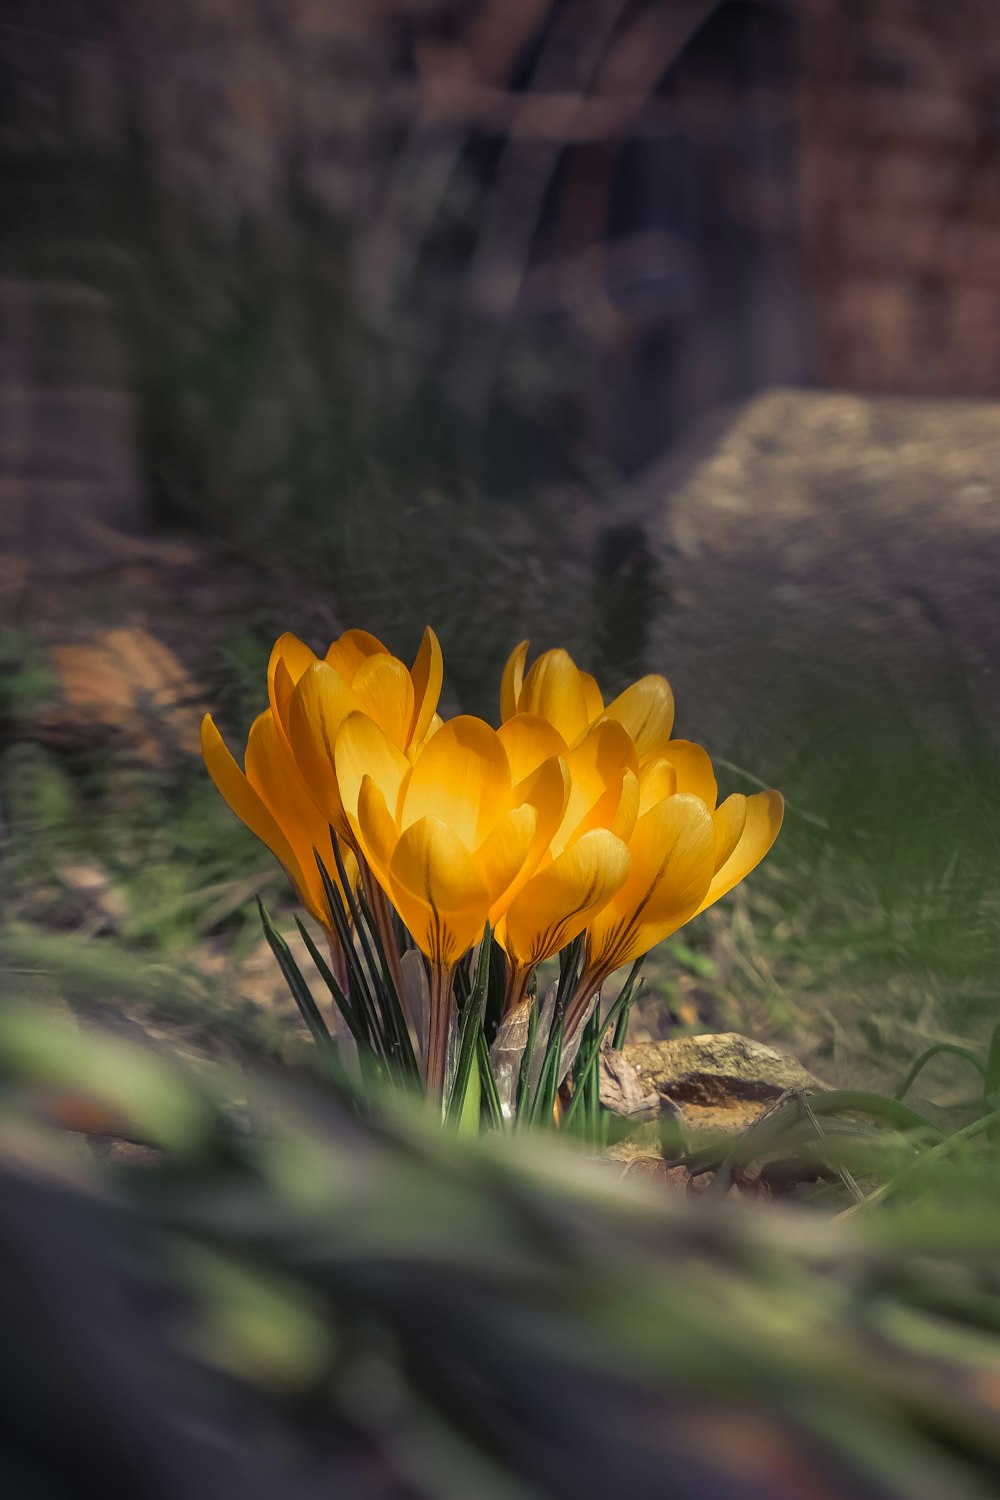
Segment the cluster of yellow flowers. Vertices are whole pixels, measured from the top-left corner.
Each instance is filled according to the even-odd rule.
[[[443,722],[436,711],[442,682],[441,646],[428,627],[412,669],[390,654],[377,638],[360,630],[346,631],[321,658],[289,633],[276,643],[268,667],[269,706],[251,726],[242,772],[208,716],[202,726],[202,750],[210,774],[233,811],[277,856],[309,910],[337,944],[315,853],[334,871],[332,838],[339,839],[347,878],[358,882],[387,933],[387,897],[431,966],[431,998],[425,1068],[429,1091],[440,1093],[445,1076],[454,966],[482,937],[487,921],[508,956],[508,1007],[523,1004],[533,967],[585,933],[583,974],[565,1014],[565,1036],[573,1037],[607,975],[643,954],[726,893],[759,863],[778,835],[784,806],[777,791],[731,795],[720,804],[710,756],[696,743],[671,738],[675,708],[664,677],[646,675],[606,705],[597,682],[560,649],[547,651],[525,672],[528,642],[515,648],[502,675],[500,729],[467,714]]]

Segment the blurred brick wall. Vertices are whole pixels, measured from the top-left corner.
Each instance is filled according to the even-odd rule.
[[[791,0],[803,16],[800,74],[800,149],[802,238],[820,346],[820,370],[825,384],[848,389],[995,397],[1000,391],[1000,7],[995,0]]]
[[[679,201],[680,188],[662,179],[677,151],[671,131],[684,138],[684,173],[698,180],[693,215],[715,239],[717,259],[742,229],[735,209],[712,228],[705,159],[723,164],[733,201],[743,194],[749,234],[778,245],[781,286],[786,262],[805,268],[801,339],[812,350],[799,375],[845,389],[996,396],[1000,390],[1000,0],[730,0],[721,12],[757,11],[783,17],[792,38],[792,108],[786,131],[783,92],[767,79],[742,81],[738,98],[726,74],[704,69],[704,32],[682,54],[677,88],[643,84],[649,95],[624,126],[576,153],[585,170],[566,170],[564,201],[617,193],[626,147],[643,189]],[[398,335],[391,294],[411,273],[465,139],[475,130],[492,150],[515,97],[504,92],[559,9],[540,0],[492,0],[466,5],[417,0],[179,0],[9,0],[0,20],[0,152],[45,148],[114,153],[130,120],[149,134],[165,191],[193,198],[225,226],[249,212],[279,227],[277,208],[290,180],[360,227],[359,281],[369,304]],[[631,228],[640,268],[609,256],[600,206],[592,230],[553,233],[531,274],[518,281],[518,313],[547,298],[609,344],[607,374],[633,408],[639,397],[619,379],[615,339],[632,355],[645,319],[669,320],[687,284],[640,215]],[[709,286],[696,347],[678,344],[678,391],[655,396],[689,419],[687,406],[728,398],[714,381],[736,342],[725,300]],[[756,279],[740,338],[753,357],[748,382],[794,379],[795,331],[778,327],[787,309]],[[581,0],[574,11],[627,27],[643,5]],[[766,170],[748,173],[749,141],[793,135],[794,151],[757,150]],[[792,351],[774,374],[754,351],[778,339]],[[696,284],[707,261],[699,242],[687,247]],[[638,392],[663,380],[638,361]],[[677,11],[681,0],[653,0],[645,9]],[[720,58],[738,31],[721,27]],[[578,291],[592,264],[599,285]]]

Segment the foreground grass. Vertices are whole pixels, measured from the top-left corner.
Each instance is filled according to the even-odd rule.
[[[960,1183],[930,1162],[920,1187],[837,1224],[818,1214],[644,1195],[549,1138],[464,1140],[397,1106],[360,1120],[342,1094],[317,1078],[277,1076],[260,1059],[250,1075],[213,1068],[198,1081],[176,1061],[110,1033],[61,1025],[38,1005],[0,1016],[0,1233],[5,1249],[0,1287],[6,1330],[0,1377],[15,1439],[3,1449],[5,1492],[61,1495],[84,1464],[91,1483],[127,1490],[157,1474],[171,1497],[211,1471],[220,1491],[303,1496],[336,1485],[356,1496],[596,1496],[632,1486],[698,1500],[763,1495],[976,1500],[1000,1479],[1000,1291],[992,1268],[1000,1245],[1000,1218],[987,1183],[996,1161],[967,1160]],[[63,1379],[68,1360],[87,1364],[86,1385]]]

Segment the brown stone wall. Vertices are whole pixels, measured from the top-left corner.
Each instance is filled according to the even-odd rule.
[[[354,227],[358,291],[371,315],[398,334],[397,291],[405,289],[440,217],[468,134],[521,133],[520,150],[575,140],[549,245],[527,268],[500,191],[471,217],[480,244],[469,277],[445,279],[444,300],[467,299],[471,320],[506,297],[499,323],[560,307],[604,353],[605,389],[627,389],[621,369],[656,318],[667,324],[687,291],[684,253],[704,282],[705,256],[675,232],[632,233],[627,253],[646,258],[636,274],[608,238],[607,205],[628,139],[644,139],[649,199],[677,200],[676,183],[664,186],[673,132],[695,146],[696,215],[719,255],[735,241],[739,199],[750,231],[778,245],[776,288],[802,285],[804,296],[753,303],[743,333],[725,299],[712,293],[690,316],[699,327],[673,392],[660,370],[636,364],[658,403],[675,405],[680,426],[728,395],[716,378],[741,338],[753,351],[790,349],[775,369],[757,357],[744,385],[801,379],[852,390],[983,396],[1000,395],[1000,11],[995,0],[733,0],[705,24],[697,0],[659,0],[663,15],[691,15],[693,31],[651,28],[663,55],[622,46],[605,99],[592,82],[590,111],[565,111],[566,80],[546,84],[555,101],[535,110],[505,84],[560,9],[536,0],[496,0],[467,6],[405,0],[97,0],[85,8],[66,0],[14,0],[0,33],[0,62],[9,103],[0,122],[0,151],[22,146],[120,151],[129,119],[146,131],[165,192],[192,200],[226,226],[248,211],[280,232],[282,198],[292,180]],[[756,55],[714,75],[703,54],[708,27],[746,7],[789,19],[794,40],[794,109]],[[771,174],[754,173],[748,139],[763,135],[768,111],[796,148],[775,154]],[[657,3],[608,6],[591,0],[594,17],[616,15],[616,36],[657,11]],[[719,157],[730,218],[720,227],[704,163]],[[523,237],[529,245],[556,169],[541,174]],[[512,169],[515,207],[534,179]],[[720,29],[719,58],[739,44]],[[666,143],[663,167],[650,144],[659,133]],[[483,339],[465,340],[485,369]]]
[[[992,0],[792,0],[803,18],[800,82],[800,145],[802,237],[820,345],[819,373],[826,384],[850,389],[990,396],[1000,391],[1000,12]]]

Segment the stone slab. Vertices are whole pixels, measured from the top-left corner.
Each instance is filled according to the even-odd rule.
[[[846,687],[896,695],[918,712],[963,695],[969,712],[997,722],[1000,673],[1000,405],[777,389],[751,401],[641,486],[644,523],[658,559],[662,593],[650,631],[649,667],[667,672],[679,700],[679,732],[727,746],[759,738],[777,700],[805,693],[838,675]]]

